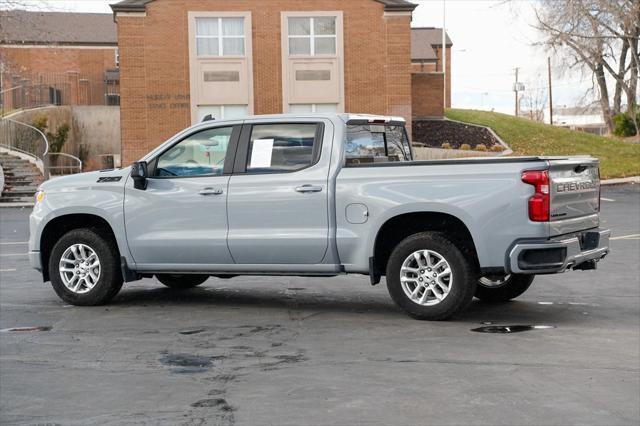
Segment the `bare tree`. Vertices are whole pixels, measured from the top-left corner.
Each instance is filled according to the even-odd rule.
[[[622,94],[626,95],[627,111],[635,122],[637,98],[639,61],[638,40],[640,33],[640,0],[542,0],[535,9],[536,26],[545,36],[544,44],[553,49],[568,53],[570,59],[569,66],[589,69],[599,92],[599,101],[604,119],[610,131],[614,128],[612,116],[622,110]],[[611,97],[607,78],[613,79],[615,86]]]
[[[540,122],[544,122],[545,114],[545,110],[547,106],[548,94],[544,88],[544,83],[540,81],[535,82],[531,82],[527,84],[524,96],[520,99],[521,105],[521,110],[523,111],[523,115],[533,121]]]

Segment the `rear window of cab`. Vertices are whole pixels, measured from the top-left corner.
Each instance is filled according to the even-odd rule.
[[[390,125],[362,124],[351,124],[347,126],[347,132],[345,149],[346,165],[354,165],[385,162],[404,162],[412,160],[410,145],[404,126]]]

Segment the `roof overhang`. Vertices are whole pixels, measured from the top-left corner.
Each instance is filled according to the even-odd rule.
[[[145,5],[155,0],[123,0],[121,2],[109,5],[114,13],[123,12],[145,12]],[[374,0],[384,5],[384,10],[388,12],[412,12],[418,5],[405,0]]]

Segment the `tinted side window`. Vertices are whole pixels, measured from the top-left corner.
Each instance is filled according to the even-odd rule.
[[[404,127],[400,126],[368,125],[347,125],[347,139],[345,148],[346,152],[346,160],[347,164],[356,164],[380,162],[403,161],[411,161],[411,153],[408,139]]]
[[[276,172],[289,172],[306,168],[314,163],[314,145],[316,141],[318,124],[279,124],[253,125],[248,151],[247,166],[247,173]]]
[[[205,130],[192,135],[183,140],[165,152],[159,157],[155,175],[161,177],[177,177],[215,175],[222,175],[229,142],[233,131],[233,127],[220,128]]]

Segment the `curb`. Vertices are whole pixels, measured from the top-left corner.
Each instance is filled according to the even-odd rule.
[[[615,185],[640,183],[640,176],[635,176],[633,177],[622,178],[603,180],[600,182],[602,187],[603,186]]]

